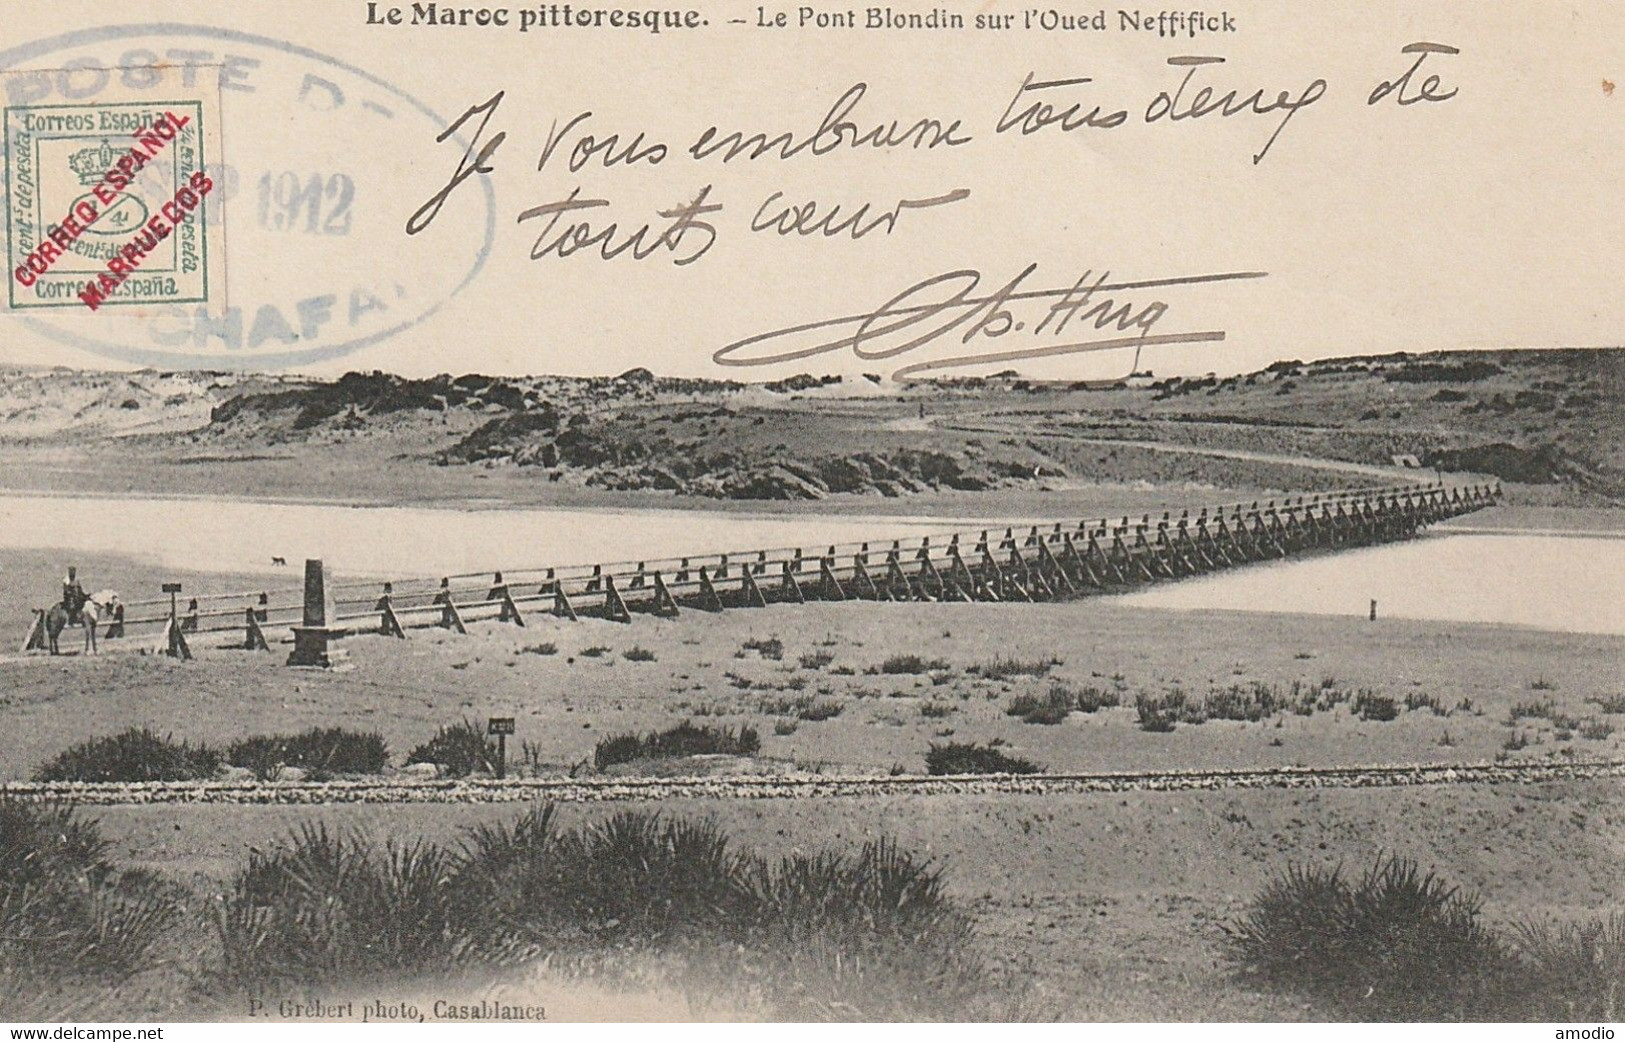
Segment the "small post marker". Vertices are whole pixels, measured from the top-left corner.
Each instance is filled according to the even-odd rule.
[[[1377,601],[1373,598],[1370,602],[1369,619],[1371,621],[1377,621]]]
[[[192,656],[183,632],[184,628],[178,614],[178,595],[182,590],[182,583],[163,583],[161,590],[170,595],[171,609],[165,627],[164,643],[159,649],[161,653],[173,658],[184,660],[191,660]]]
[[[489,717],[488,722],[488,735],[493,735],[497,737],[498,747],[496,770],[496,778],[501,779],[505,778],[506,736],[515,733],[515,718],[509,718]]]

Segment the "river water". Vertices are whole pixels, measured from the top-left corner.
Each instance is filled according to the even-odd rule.
[[[1280,561],[1149,588],[1123,597],[1124,604],[1177,611],[1218,609],[1327,615],[1367,616],[1371,600],[1377,600],[1379,617],[1496,623],[1570,632],[1625,635],[1625,537],[1457,533],[1435,530],[1415,540],[1298,560]]]
[[[154,565],[204,572],[279,574],[293,582],[303,557],[321,557],[342,574],[392,577],[429,576],[542,566],[651,559],[695,554],[887,539],[985,525],[944,517],[773,516],[673,510],[618,511],[552,508],[468,511],[447,509],[148,498],[99,499],[0,493],[0,550],[118,553]],[[1149,588],[1122,596],[1122,604],[1166,610],[1232,610],[1363,616],[1375,598],[1381,617],[1496,623],[1581,633],[1625,634],[1625,538],[1564,534],[1452,533],[1436,529],[1416,541],[1265,564]],[[287,558],[289,568],[272,568],[271,555]]]

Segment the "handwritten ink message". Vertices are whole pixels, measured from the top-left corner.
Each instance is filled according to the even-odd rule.
[[[1270,162],[1337,89],[1324,76],[1264,85],[1217,54],[1177,54],[1166,58],[1162,84],[1147,97],[1127,98],[1090,76],[1044,76],[1030,70],[993,105],[899,113],[866,82],[854,82],[821,106],[801,101],[779,121],[743,126],[722,120],[688,128],[611,125],[588,107],[557,115],[533,141],[515,142],[504,119],[506,89],[466,108],[435,140],[463,147],[446,178],[405,221],[407,236],[425,234],[463,185],[510,165],[535,176],[534,196],[511,211],[533,263],[697,265],[712,257],[729,236],[748,236],[780,242],[885,240],[944,213],[975,206],[980,194],[1014,187],[901,183],[885,197],[853,200],[836,189],[794,196],[779,187],[732,199],[720,185],[724,169],[814,168],[836,156],[855,163],[903,154],[936,158],[950,179],[954,156],[975,149],[1019,149],[1025,139],[1088,135],[1110,149],[1133,125],[1172,135],[1192,124],[1233,126],[1253,167]],[[1045,280],[1036,260],[1020,270],[988,278],[973,268],[931,273],[847,315],[772,330],[725,345],[712,354],[719,366],[776,365],[849,349],[861,359],[893,359],[956,339],[952,353],[910,357],[892,375],[897,379],[998,362],[1109,350],[1137,350],[1145,345],[1220,342],[1223,329],[1171,329],[1167,321],[1179,288],[1263,279],[1265,271],[1226,271],[1120,279],[1105,267]],[[1459,94],[1448,69],[1457,47],[1422,40],[1398,48],[1393,68],[1359,86],[1359,100],[1371,119],[1405,118],[1406,111],[1446,104]],[[619,177],[672,174],[680,204],[632,213],[615,201]]]

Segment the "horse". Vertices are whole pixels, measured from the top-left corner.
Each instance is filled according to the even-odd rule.
[[[78,607],[77,624],[81,626],[84,634],[83,653],[89,654],[98,652],[97,629],[104,611],[111,612],[118,599],[117,594],[109,590],[92,597],[87,597]],[[51,608],[46,617],[46,632],[50,655],[60,655],[59,637],[68,626],[74,614],[66,603],[59,603]]]

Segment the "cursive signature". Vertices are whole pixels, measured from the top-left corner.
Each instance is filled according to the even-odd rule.
[[[1243,271],[1132,281],[1110,282],[1110,272],[1087,271],[1069,287],[1043,289],[1023,288],[1039,267],[1033,262],[995,291],[978,294],[983,273],[968,268],[933,276],[904,289],[872,311],[792,326],[740,339],[714,352],[713,361],[723,366],[762,366],[800,360],[850,348],[858,359],[877,360],[896,358],[935,344],[977,345],[968,352],[911,361],[893,372],[894,380],[910,380],[924,373],[1012,361],[1126,349],[1135,351],[1129,373],[1136,371],[1142,347],[1223,341],[1224,330],[1154,333],[1170,307],[1157,290],[1265,278],[1266,272]]]

